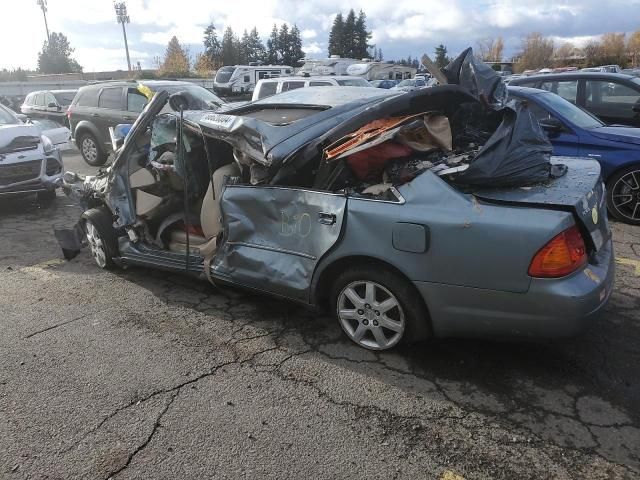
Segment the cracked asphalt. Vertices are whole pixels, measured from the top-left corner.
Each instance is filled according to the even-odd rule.
[[[0,201],[0,479],[380,478],[495,479],[640,478],[640,227],[612,224],[618,262],[615,294],[599,323],[583,335],[572,340],[518,343],[465,340],[430,341],[378,354],[348,344],[335,321],[292,304],[231,289],[218,290],[190,277],[138,268],[105,272],[96,268],[86,251],[70,262],[62,260],[51,226],[74,223],[80,211],[61,195],[52,207],[40,209],[33,198]],[[75,154],[65,158],[68,169],[92,172]]]

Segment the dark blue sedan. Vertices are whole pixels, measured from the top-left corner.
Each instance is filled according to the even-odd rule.
[[[547,133],[554,149],[554,155],[592,157],[600,162],[607,190],[607,204],[610,214],[620,220],[631,224],[640,225],[640,128],[621,126],[607,126],[595,117],[554,93],[532,88],[510,86],[508,90],[511,97],[527,101],[531,110]]]

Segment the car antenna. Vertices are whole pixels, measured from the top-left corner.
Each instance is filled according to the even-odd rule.
[[[184,221],[186,238],[185,263],[185,271],[189,273],[189,255],[190,251],[189,220],[188,195],[188,169],[184,159],[183,123],[183,116],[184,108],[182,103],[179,108],[178,139],[177,143],[178,145],[178,156],[179,160],[178,164],[184,166],[184,174],[183,179],[184,189],[183,187],[184,197],[183,201],[184,205]]]

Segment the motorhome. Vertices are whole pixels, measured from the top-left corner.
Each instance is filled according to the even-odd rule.
[[[362,77],[370,81],[387,79],[396,80],[402,80],[411,78],[416,74],[417,70],[409,66],[402,65],[383,62],[369,61],[362,61],[348,66],[347,71],[347,75]]]
[[[303,76],[315,76],[338,75],[347,75],[347,68],[351,65],[359,62],[359,60],[348,58],[342,58],[338,55],[333,55],[328,58],[320,59],[305,59],[302,67],[298,70],[297,74]]]
[[[221,67],[216,74],[213,87],[216,93],[225,95],[241,94],[252,93],[257,82],[262,79],[289,75],[293,75],[293,67],[289,66],[275,65],[237,65]]]

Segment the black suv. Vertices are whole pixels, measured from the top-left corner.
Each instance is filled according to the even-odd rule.
[[[22,113],[32,118],[41,118],[53,120],[61,124],[67,125],[66,111],[77,93],[77,90],[49,90],[45,91],[37,91],[29,93],[26,97],[20,109]]]
[[[544,89],[557,94],[572,103],[588,111],[607,124],[619,124],[640,127],[640,78],[625,74],[601,72],[573,72],[569,73],[548,74],[514,78],[508,85],[513,86],[523,86]]]
[[[162,81],[146,81],[115,81],[92,84],[80,88],[68,109],[67,114],[73,137],[85,161],[90,165],[96,166],[103,165],[112,149],[110,139],[109,128],[121,124],[132,124],[144,108],[148,100],[146,93],[164,90],[171,94],[178,92],[187,92],[190,98],[197,100],[189,108],[215,110],[224,103],[221,99],[202,87],[188,82],[166,80]]]

